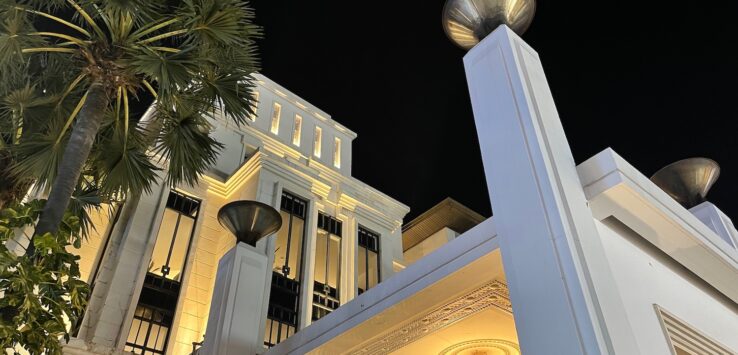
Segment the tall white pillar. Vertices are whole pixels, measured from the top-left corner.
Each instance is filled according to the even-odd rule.
[[[501,26],[465,55],[464,61],[487,182],[498,231],[505,273],[509,287],[521,349],[524,354],[606,354],[614,352],[597,293],[591,273],[602,271],[603,280],[608,280],[609,270],[601,248],[598,234],[579,179],[574,161],[537,53],[506,26]],[[602,256],[601,260],[593,260],[592,255]]]
[[[262,291],[269,281],[264,270],[269,268],[267,256],[252,246],[242,243],[238,243],[235,247],[226,253],[219,262],[214,291],[210,307],[205,340],[201,353],[209,355],[240,355],[260,353],[263,349],[263,342],[262,329],[264,325],[260,316],[254,316],[267,307],[268,300]]]

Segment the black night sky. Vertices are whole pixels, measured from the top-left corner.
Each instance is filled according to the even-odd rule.
[[[440,18],[444,0],[338,1],[254,0],[258,23],[264,27],[266,38],[259,43],[264,74],[325,111],[360,135],[354,143],[353,175],[413,208],[406,222],[449,195],[487,217],[491,214],[462,62],[465,52],[455,47],[443,34]],[[647,176],[673,161],[694,156],[706,156],[720,162],[723,174],[708,198],[732,218],[738,218],[738,161],[734,158],[738,143],[738,67],[736,5],[731,2],[657,1],[565,1],[539,0],[537,16],[524,39],[539,52],[577,163],[610,146]]]

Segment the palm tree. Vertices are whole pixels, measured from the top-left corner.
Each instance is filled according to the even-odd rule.
[[[106,199],[138,195],[149,190],[156,177],[156,159],[168,162],[166,179],[169,184],[192,183],[213,163],[221,146],[210,137],[209,115],[218,109],[238,124],[243,124],[252,112],[252,73],[258,68],[253,40],[260,35],[260,29],[252,23],[253,13],[243,0],[0,0],[0,127],[7,126],[0,148],[0,158],[6,156],[10,166],[0,166],[0,179],[6,174],[22,187],[29,177],[49,192],[48,200],[36,226],[35,236],[56,231],[76,189],[92,186]],[[155,109],[147,122],[142,122],[131,113],[148,96],[155,99]],[[13,100],[2,100],[23,89],[27,95]],[[4,76],[14,76],[13,80],[5,80]]]

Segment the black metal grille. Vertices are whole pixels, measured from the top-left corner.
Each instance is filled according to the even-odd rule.
[[[148,273],[145,279],[125,348],[125,350],[137,354],[164,354],[166,349],[171,328],[180,287],[179,283],[154,274]]]
[[[283,192],[281,200],[281,210],[288,212],[294,216],[298,217],[302,219],[306,219],[307,201],[299,198],[287,192]]]
[[[340,303],[338,290],[335,288],[314,280],[313,308],[312,306],[312,320],[315,321],[330,313],[339,307]]]
[[[340,237],[342,236],[342,222],[334,217],[321,213],[319,213],[317,226],[318,228]]]
[[[281,273],[273,272],[267,316],[268,318],[265,331],[264,345],[269,348],[286,339],[297,331],[299,317],[300,273],[296,273],[284,265]],[[286,244],[288,248],[292,245],[292,236],[293,218],[306,219],[308,202],[285,191],[282,193],[280,209],[289,214],[289,219],[284,223],[282,228],[288,228]],[[304,243],[304,230],[301,239],[300,243]],[[289,263],[289,249],[288,250],[286,263]],[[287,276],[292,275],[293,279]],[[303,262],[299,259],[298,263]]]
[[[379,234],[373,232],[359,225],[358,234],[358,245],[367,249],[375,252],[379,252]]]
[[[180,192],[172,190],[169,194],[166,205],[166,207],[174,210],[191,217],[196,218],[199,211],[200,201],[199,201]]]

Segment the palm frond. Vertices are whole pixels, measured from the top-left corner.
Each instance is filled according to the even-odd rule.
[[[151,190],[151,183],[156,180],[156,172],[161,169],[152,164],[146,153],[139,149],[130,148],[126,150],[111,150],[105,155],[105,159],[97,161],[100,173],[104,180],[102,192],[106,195],[114,195],[129,192],[133,194],[149,193]]]
[[[184,183],[194,185],[202,174],[208,170],[216,161],[219,152],[224,146],[209,136],[211,128],[205,116],[194,107],[180,106],[175,110],[159,106],[156,119],[165,121],[154,152],[170,164],[167,176],[167,181],[172,187]]]
[[[240,45],[251,38],[261,35],[260,28],[252,23],[253,13],[246,2],[226,0],[222,1],[212,0],[184,0],[180,15],[185,21],[185,27],[190,29],[199,45],[212,46],[229,46]]]
[[[60,128],[58,125],[54,125],[45,132],[30,134],[28,139],[24,140],[13,148],[14,155],[17,156],[16,162],[11,168],[12,175],[18,177],[36,177],[40,185],[50,186],[54,180],[60,163],[62,158],[68,135],[62,135],[61,144],[57,144]]]
[[[151,185],[156,179],[156,174],[159,169],[151,161],[151,157],[147,154],[143,142],[143,131],[137,126],[131,130],[125,135],[121,126],[114,124],[114,118],[112,112],[101,130],[93,152],[92,162],[101,181],[99,187],[101,196],[114,196],[130,192],[134,194],[150,191]],[[128,144],[124,143],[127,138]]]
[[[211,73],[208,75],[204,75],[201,80],[202,87],[199,93],[210,101],[214,107],[220,106],[221,110],[238,124],[244,124],[253,113],[254,99],[252,92],[254,85],[250,76],[242,76],[225,74]]]
[[[88,211],[94,210],[99,210],[102,200],[102,199],[97,188],[94,184],[89,184],[83,181],[76,187],[71,199],[67,210],[79,219],[81,227],[81,232],[83,237],[86,238],[91,230],[96,230]]]
[[[56,22],[83,34],[87,37],[91,36],[89,32],[83,28],[69,21],[67,21],[57,16],[55,16],[46,12],[34,10],[32,8],[22,7],[16,7],[16,9],[32,14],[40,16]],[[62,2],[66,3],[66,0],[55,0],[49,2]],[[44,8],[41,6],[31,6],[37,8]],[[43,2],[44,0],[40,0]]]
[[[190,55],[192,48],[187,49],[177,53],[162,53],[146,48],[142,48],[133,52],[133,57],[130,64],[133,70],[137,73],[143,74],[157,83],[161,94],[168,94],[176,91],[189,85],[193,76],[197,71],[197,63]]]
[[[88,26],[90,26],[100,39],[106,38],[105,34],[100,27],[89,14],[89,13],[73,0],[67,0],[67,1],[77,13],[78,15],[82,17]]]
[[[21,13],[17,12],[0,20],[0,71],[4,77],[9,71],[20,70],[25,60],[22,52],[24,48],[44,46],[44,42],[42,38],[24,35],[27,31],[33,31],[33,27]]]

